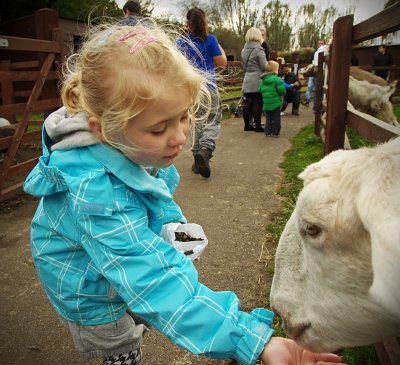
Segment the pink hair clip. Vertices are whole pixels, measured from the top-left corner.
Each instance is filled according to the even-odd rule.
[[[129,53],[132,54],[142,48],[148,44],[157,40],[158,39],[152,36],[148,35],[143,37],[143,39],[139,39],[134,45],[129,48]],[[141,28],[130,31],[123,35],[118,38],[118,40],[122,42],[130,38],[147,33],[148,29],[141,27]]]
[[[150,36],[145,39],[140,40],[134,45],[129,49],[129,53],[132,54],[142,48],[148,44],[153,42],[157,40],[155,37],[151,36]]]

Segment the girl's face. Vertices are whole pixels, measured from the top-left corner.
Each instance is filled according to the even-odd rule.
[[[192,101],[186,89],[177,89],[169,86],[164,89],[160,98],[150,102],[144,111],[129,121],[128,127],[124,130],[124,138],[131,144],[137,148],[137,151],[122,152],[132,161],[141,165],[157,167],[161,168],[170,166],[178,155],[186,141],[189,130],[190,115],[189,111]]]

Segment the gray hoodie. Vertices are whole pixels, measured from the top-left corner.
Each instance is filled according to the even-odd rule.
[[[49,115],[44,124],[47,133],[53,142],[51,146],[51,151],[62,149],[70,149],[76,147],[82,147],[99,143],[99,141],[89,129],[87,116],[83,111],[73,115],[69,115],[65,107],[61,107],[61,108]]]
[[[61,108],[49,115],[44,124],[45,129],[52,142],[50,146],[51,151],[75,148],[78,147],[82,147],[101,143],[89,129],[88,124],[88,119],[86,113],[81,112],[71,115],[68,113],[65,107],[61,107]],[[148,167],[144,166],[145,170],[151,175],[156,176],[159,169],[152,167]]]
[[[260,78],[261,74],[265,72],[265,65],[267,61],[264,50],[259,42],[246,42],[243,49],[241,54],[242,58],[243,68],[245,73],[243,82],[242,91],[244,93],[250,93],[259,92],[259,88]]]

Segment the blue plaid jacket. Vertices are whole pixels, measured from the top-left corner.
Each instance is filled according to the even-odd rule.
[[[85,325],[103,324],[120,318],[126,311],[128,307],[177,344],[192,352],[214,358],[233,358],[243,364],[254,364],[273,332],[271,325],[273,313],[264,309],[256,309],[250,314],[240,311],[238,298],[231,292],[215,292],[198,282],[198,273],[190,260],[176,250],[159,236],[163,223],[186,221],[171,195],[179,182],[179,176],[174,166],[159,171],[156,177],[151,176],[140,166],[133,163],[112,147],[102,144],[57,151],[48,153],[49,138],[44,131],[43,144],[43,156],[27,178],[24,187],[26,192],[38,197],[42,197],[32,222],[31,235],[31,248],[36,270],[51,303],[59,315],[66,319]]]

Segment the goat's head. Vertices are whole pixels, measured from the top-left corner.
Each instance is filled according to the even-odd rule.
[[[371,344],[390,336],[400,334],[400,288],[398,282],[400,275],[400,137],[393,141],[373,149],[362,149],[351,151],[336,151],[315,164],[308,167],[300,176],[304,181],[304,188],[300,194],[294,211],[281,236],[276,254],[275,271],[271,292],[271,306],[282,317],[284,327],[288,335],[301,345],[313,351],[334,351],[340,348]]]
[[[298,72],[304,76],[305,77],[315,77],[316,75],[316,67],[312,64],[310,64],[302,68],[300,68]]]

